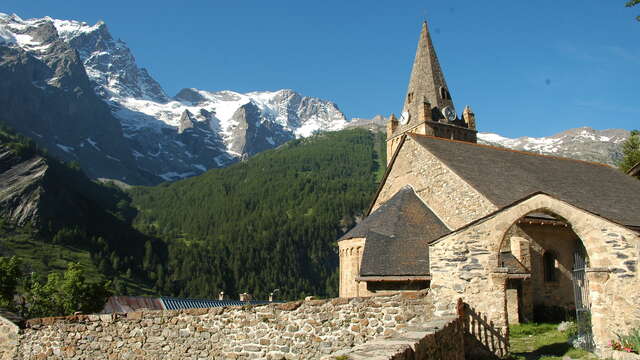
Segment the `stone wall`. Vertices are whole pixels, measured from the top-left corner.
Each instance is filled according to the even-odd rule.
[[[0,316],[0,360],[9,360],[14,359],[18,343],[18,339],[19,327],[15,324],[5,318]]]
[[[29,320],[19,336],[18,359],[210,359],[214,358],[235,359],[305,359],[316,358],[359,345],[380,336],[394,336],[420,324],[426,323],[432,319],[436,310],[432,304],[433,296],[423,291],[419,293],[364,298],[321,300],[252,306],[171,311],[146,311],[123,314],[87,315]]]
[[[458,228],[495,211],[498,208],[473,188],[433,155],[413,140],[409,134],[406,139],[374,204],[373,211],[390,198],[401,188],[406,185],[411,185],[416,193],[443,222],[451,229]]]
[[[460,318],[454,316],[439,318],[409,329],[405,332],[400,334],[380,337],[351,349],[339,351],[323,358],[323,360],[334,360],[341,357],[351,360],[387,359],[393,360],[465,360],[465,340],[464,331]]]
[[[526,285],[533,288],[532,297],[533,306],[539,305],[564,307],[569,309],[575,307],[572,277],[572,270],[574,259],[574,255],[579,239],[569,226],[555,225],[518,224],[524,233],[524,237],[529,240],[530,248],[530,264],[531,278]],[[555,281],[546,281],[543,257],[546,252],[551,252],[556,260]]]

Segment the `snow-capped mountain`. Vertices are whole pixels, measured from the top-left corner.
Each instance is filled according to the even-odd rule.
[[[207,91],[186,87],[173,97],[168,96],[161,86],[144,68],[140,68],[126,43],[111,36],[105,23],[99,22],[92,26],[82,22],[45,18],[24,20],[17,16],[0,13],[0,94],[0,119],[37,142],[58,157],[68,161],[78,161],[89,176],[112,178],[133,184],[149,184],[196,175],[212,168],[222,167],[246,157],[277,146],[293,138],[309,136],[317,131],[339,130],[349,127],[364,127],[383,132],[387,120],[381,116],[370,119],[354,119],[349,122],[335,104],[329,101],[303,96],[291,90],[251,92],[245,94],[232,91]],[[620,156],[620,143],[630,135],[626,130],[595,130],[588,128],[578,128],[545,138],[526,137],[511,139],[490,133],[478,133],[479,142],[516,149],[613,164]]]
[[[189,88],[182,90],[172,99],[144,68],[139,68],[132,53],[123,41],[112,38],[105,23],[101,22],[91,26],[83,22],[45,18],[24,20],[15,15],[0,14],[0,47],[22,52],[49,69],[43,79],[33,82],[41,91],[65,79],[67,91],[77,86],[64,71],[57,74],[55,69],[62,63],[73,63],[82,80],[88,79],[88,87],[108,105],[111,113],[118,121],[131,159],[135,162],[139,171],[157,176],[165,180],[173,180],[197,174],[212,168],[225,166],[239,159],[276,146],[295,137],[308,136],[317,131],[340,130],[349,123],[335,104],[321,99],[303,96],[291,90],[268,91],[243,94],[231,91],[213,92]],[[65,143],[59,147],[67,158],[78,158],[77,150],[81,143]],[[61,50],[73,52],[79,60],[63,60]],[[93,177],[110,177],[107,171],[87,171]],[[87,145],[100,150],[102,143],[92,139]],[[138,181],[119,176],[124,182]],[[43,145],[51,146],[50,142],[43,141]],[[85,163],[80,161],[87,172]]]
[[[629,137],[630,131],[619,129],[595,130],[589,127],[582,127],[567,130],[552,136],[536,138],[530,137],[506,138],[494,133],[478,133],[478,142],[486,144],[556,156],[572,158],[582,160],[599,162],[615,166],[616,161],[621,158],[620,146]]]
[[[567,130],[552,136],[535,138],[531,137],[507,138],[495,133],[481,132],[477,133],[478,143],[524,151],[588,161],[593,161],[615,166],[617,161],[622,158],[621,149],[622,144],[629,136],[631,131],[620,129],[596,130],[589,127],[581,127]],[[371,119],[359,118],[352,118],[346,128],[356,127],[365,128],[374,131],[385,132],[386,123],[390,119],[377,115]]]

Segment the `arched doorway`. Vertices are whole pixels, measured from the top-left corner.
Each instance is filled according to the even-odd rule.
[[[589,262],[589,258],[582,240],[573,230],[571,224],[561,216],[546,209],[541,209],[527,213],[516,220],[503,235],[498,258],[499,266],[507,272],[505,299],[509,325],[524,322],[559,322],[569,320],[579,322],[585,349],[593,350],[593,339],[591,333],[589,287],[586,274]]]

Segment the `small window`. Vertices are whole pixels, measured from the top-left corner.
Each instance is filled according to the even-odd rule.
[[[411,104],[413,99],[413,92],[409,93],[408,94],[407,100],[408,104]]]
[[[544,278],[546,282],[553,282],[557,281],[556,272],[557,265],[557,260],[554,254],[550,251],[546,251],[543,256]]]
[[[451,97],[449,91],[445,88],[444,87],[440,87],[440,95],[443,100],[451,100]]]

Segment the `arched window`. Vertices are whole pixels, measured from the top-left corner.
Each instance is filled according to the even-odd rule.
[[[441,86],[439,89],[440,91],[441,99],[446,100],[451,100],[451,97],[449,92],[446,88]]]
[[[556,275],[556,256],[550,251],[546,251],[543,256],[544,278],[545,282],[553,282],[557,280]]]

